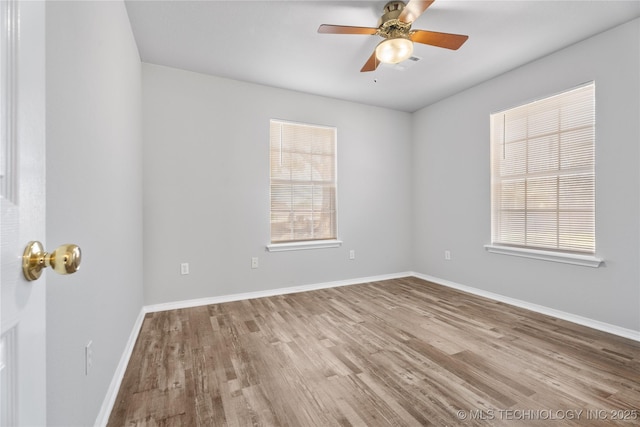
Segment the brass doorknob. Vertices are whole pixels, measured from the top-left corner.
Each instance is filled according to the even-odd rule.
[[[60,246],[50,253],[45,252],[42,244],[37,241],[30,241],[25,250],[23,256],[23,271],[25,278],[29,281],[37,280],[40,276],[44,268],[51,266],[56,273],[65,275],[74,273],[80,268],[81,258],[81,252],[79,246],[72,244],[65,244]]]

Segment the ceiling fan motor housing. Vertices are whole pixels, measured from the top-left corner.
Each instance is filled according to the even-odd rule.
[[[399,21],[398,18],[405,7],[405,3],[401,1],[389,1],[384,8],[384,13],[381,17],[378,23],[378,30],[376,34],[384,38],[396,38],[400,37],[405,38],[409,38],[409,32],[412,24]]]
[[[384,13],[381,18],[379,22],[379,26],[385,22],[393,19],[397,19],[405,7],[405,3],[401,1],[389,1],[384,7]]]

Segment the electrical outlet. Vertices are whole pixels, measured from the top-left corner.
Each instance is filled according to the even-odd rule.
[[[181,263],[180,267],[181,275],[188,275],[189,273],[189,263]]]
[[[90,372],[93,364],[93,350],[92,341],[90,341],[86,344],[85,349],[85,375],[89,375]]]
[[[355,250],[350,250],[349,253],[349,258],[350,260],[354,260],[355,258]]]
[[[445,250],[444,256],[445,258],[445,260],[451,260],[451,252],[449,250]]]
[[[251,262],[251,268],[254,269],[255,269],[259,267],[259,261],[258,257],[252,257]]]

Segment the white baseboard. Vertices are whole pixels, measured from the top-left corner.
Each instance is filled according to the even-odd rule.
[[[476,295],[561,319],[640,342],[640,331],[628,329],[565,312],[471,287],[435,277],[415,272],[406,272],[375,276],[298,286],[228,295],[144,306],[141,311],[136,321],[118,366],[112,380],[99,414],[94,425],[101,427],[106,426],[132,353],[146,313],[162,311],[228,302],[287,294],[387,280],[411,276]]]
[[[139,314],[135,322],[121,358],[114,374],[99,413],[93,426],[102,427],[106,426],[112,410],[131,356],[137,339],[142,326],[145,315],[144,309],[142,309]]]
[[[337,287],[399,278],[415,275],[411,272],[398,273],[359,278],[297,286],[234,294],[220,296],[158,304],[145,306],[143,309],[145,313],[163,311],[229,302],[243,300],[274,296]]]
[[[419,273],[413,272],[410,274],[418,278],[441,285],[511,305],[526,309],[542,314],[568,321],[577,324],[612,334],[640,342],[640,331],[625,328],[581,316],[509,297],[456,283],[451,281]]]

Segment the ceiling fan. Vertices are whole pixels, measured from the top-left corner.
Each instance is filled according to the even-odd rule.
[[[410,57],[413,52],[413,42],[456,50],[468,39],[468,35],[461,35],[422,30],[411,30],[412,23],[432,4],[434,0],[421,1],[417,0],[411,0],[406,4],[401,1],[391,1],[386,4],[378,28],[334,25],[322,24],[318,29],[318,33],[329,34],[344,34],[377,35],[385,38],[378,45],[373,53],[362,68],[361,72],[374,71],[380,63],[398,63]]]

